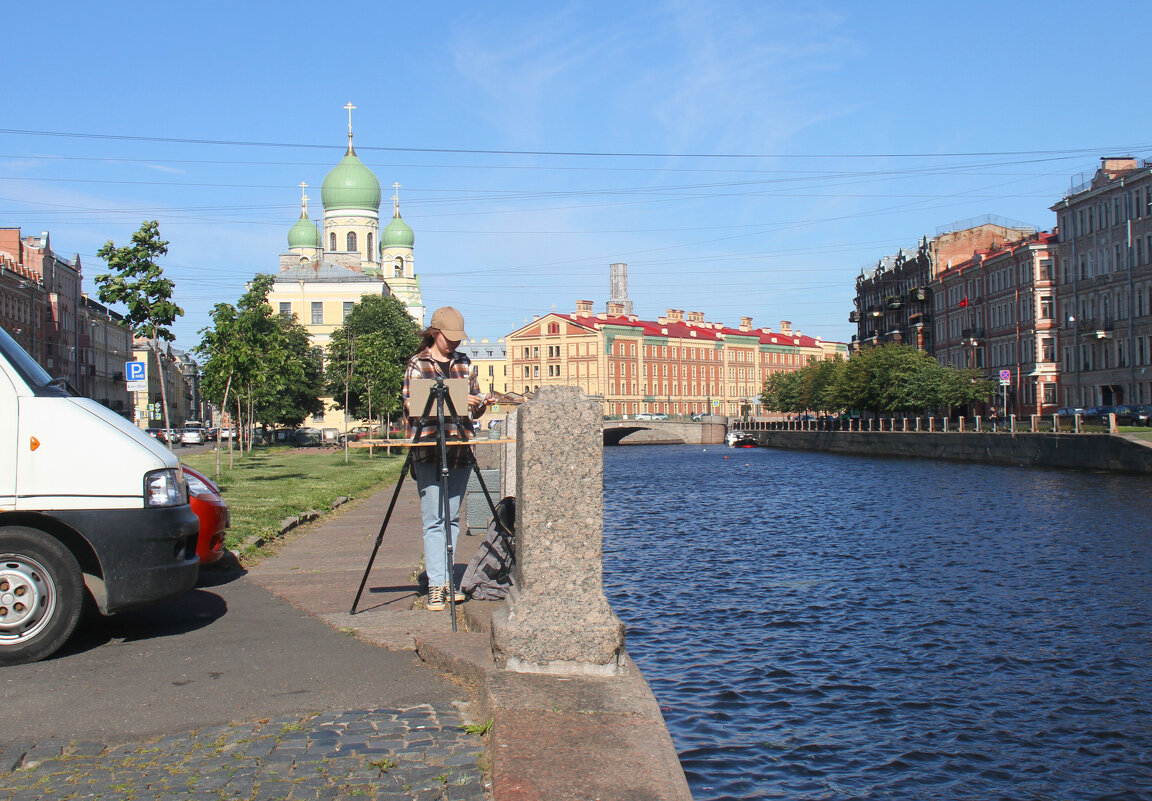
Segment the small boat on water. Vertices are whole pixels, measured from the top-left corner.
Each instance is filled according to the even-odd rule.
[[[752,448],[759,447],[759,441],[749,432],[732,431],[726,435],[726,439],[728,446],[736,448]]]

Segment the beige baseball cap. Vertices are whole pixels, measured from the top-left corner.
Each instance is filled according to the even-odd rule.
[[[430,327],[443,333],[447,339],[458,341],[467,339],[467,335],[464,330],[464,318],[458,310],[450,306],[445,306],[435,310],[431,318]]]

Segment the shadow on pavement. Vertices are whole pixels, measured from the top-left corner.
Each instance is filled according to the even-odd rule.
[[[55,660],[90,651],[111,642],[134,642],[181,635],[207,627],[227,614],[228,606],[224,599],[214,593],[199,589],[194,589],[159,604],[136,610],[132,610],[105,617],[91,607],[87,608],[75,632],[63,648],[49,659]]]

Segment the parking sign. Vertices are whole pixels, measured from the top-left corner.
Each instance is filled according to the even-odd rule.
[[[146,391],[147,387],[147,377],[146,362],[142,361],[132,361],[126,362],[125,371],[127,390],[131,392],[138,391]]]
[[[999,374],[1000,378],[1000,385],[1005,386],[1010,385],[1011,381],[1011,370],[1001,370]]]

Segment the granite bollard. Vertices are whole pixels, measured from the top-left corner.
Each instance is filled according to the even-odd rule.
[[[517,544],[514,586],[502,606],[493,613],[491,626],[493,654],[497,665],[512,671],[594,675],[615,675],[623,655],[624,627],[608,603],[602,588],[603,463],[600,407],[576,387],[546,386],[530,401],[521,406],[516,417]]]

